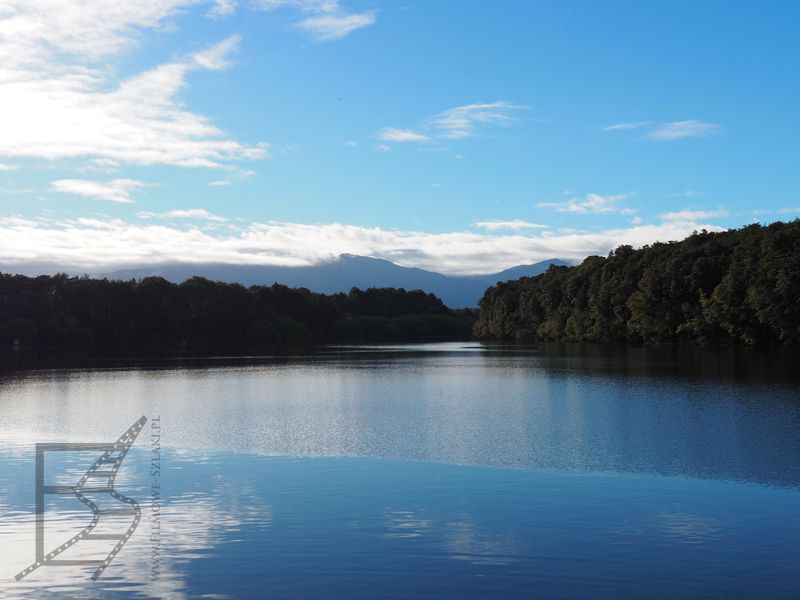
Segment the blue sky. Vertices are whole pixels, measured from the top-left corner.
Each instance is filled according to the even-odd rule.
[[[0,14],[0,265],[62,265],[88,270],[181,260],[305,264],[347,252],[384,257],[402,264],[454,272],[485,272],[555,256],[577,259],[625,243],[639,244],[682,237],[697,228],[726,228],[799,216],[800,103],[800,5],[794,2],[622,2],[271,0],[149,0],[135,3],[95,0],[86,5],[60,0],[9,0]]]

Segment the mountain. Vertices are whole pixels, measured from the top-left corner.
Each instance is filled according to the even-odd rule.
[[[343,253],[336,259],[310,266],[293,267],[265,265],[197,264],[180,263],[115,271],[104,275],[110,279],[139,279],[149,276],[159,276],[176,283],[197,275],[218,281],[240,283],[246,286],[259,284],[268,285],[279,283],[292,287],[304,287],[316,292],[327,293],[348,292],[351,288],[388,287],[404,288],[408,290],[421,289],[435,294],[451,308],[475,307],[487,288],[497,282],[525,276],[537,275],[547,270],[550,264],[568,265],[568,261],[553,259],[514,267],[494,274],[470,276],[449,276],[417,268],[402,267],[386,260]]]

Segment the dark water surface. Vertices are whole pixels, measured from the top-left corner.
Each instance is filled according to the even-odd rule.
[[[787,597],[800,595],[800,363],[796,354],[723,350],[607,348],[598,346],[482,346],[473,342],[331,349],[297,356],[146,361],[86,361],[70,356],[48,364],[19,354],[4,356],[0,376],[0,597],[512,597],[710,597]],[[43,566],[17,583],[13,577],[35,559],[35,442],[112,442],[143,415],[149,419],[121,467],[115,488],[141,505],[142,522],[97,582],[90,581],[92,566]],[[72,495],[47,496],[44,552],[56,548],[91,521],[91,512]],[[98,454],[62,451],[46,457],[46,485],[74,485]],[[116,541],[85,540],[63,552],[64,559],[104,558]],[[161,469],[157,478],[151,467],[153,422],[160,423]],[[156,513],[153,504],[153,482],[160,484]]]

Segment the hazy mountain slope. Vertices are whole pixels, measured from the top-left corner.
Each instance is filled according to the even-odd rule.
[[[346,254],[333,260],[307,267],[288,267],[264,265],[198,264],[173,264],[116,271],[105,275],[113,279],[137,279],[154,275],[160,276],[170,281],[179,282],[196,275],[224,282],[237,282],[247,286],[258,284],[270,285],[276,282],[292,287],[305,287],[313,291],[324,293],[348,292],[353,286],[363,289],[370,287],[397,287],[409,290],[420,289],[436,294],[450,307],[474,307],[487,288],[497,282],[522,276],[532,276],[544,272],[550,264],[568,264],[558,259],[514,267],[495,274],[461,277],[451,276],[416,268],[403,267],[386,260]]]

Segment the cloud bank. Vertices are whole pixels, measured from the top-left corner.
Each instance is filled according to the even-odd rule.
[[[553,258],[580,259],[592,254],[604,255],[620,244],[642,245],[654,242],[681,239],[698,229],[721,230],[718,226],[687,221],[667,221],[657,225],[645,225],[591,232],[579,232],[497,235],[467,231],[436,233],[407,230],[393,230],[336,223],[322,224],[303,224],[271,221],[238,227],[213,221],[214,215],[199,209],[141,216],[151,219],[158,216],[159,222],[131,222],[106,218],[54,220],[13,217],[0,218],[0,270],[13,271],[15,266],[56,265],[78,271],[103,272],[119,268],[180,262],[246,264],[309,265],[346,253],[383,258],[407,267],[417,267],[453,274],[471,274],[495,272],[508,267]],[[213,222],[199,226],[191,223],[190,218]]]

